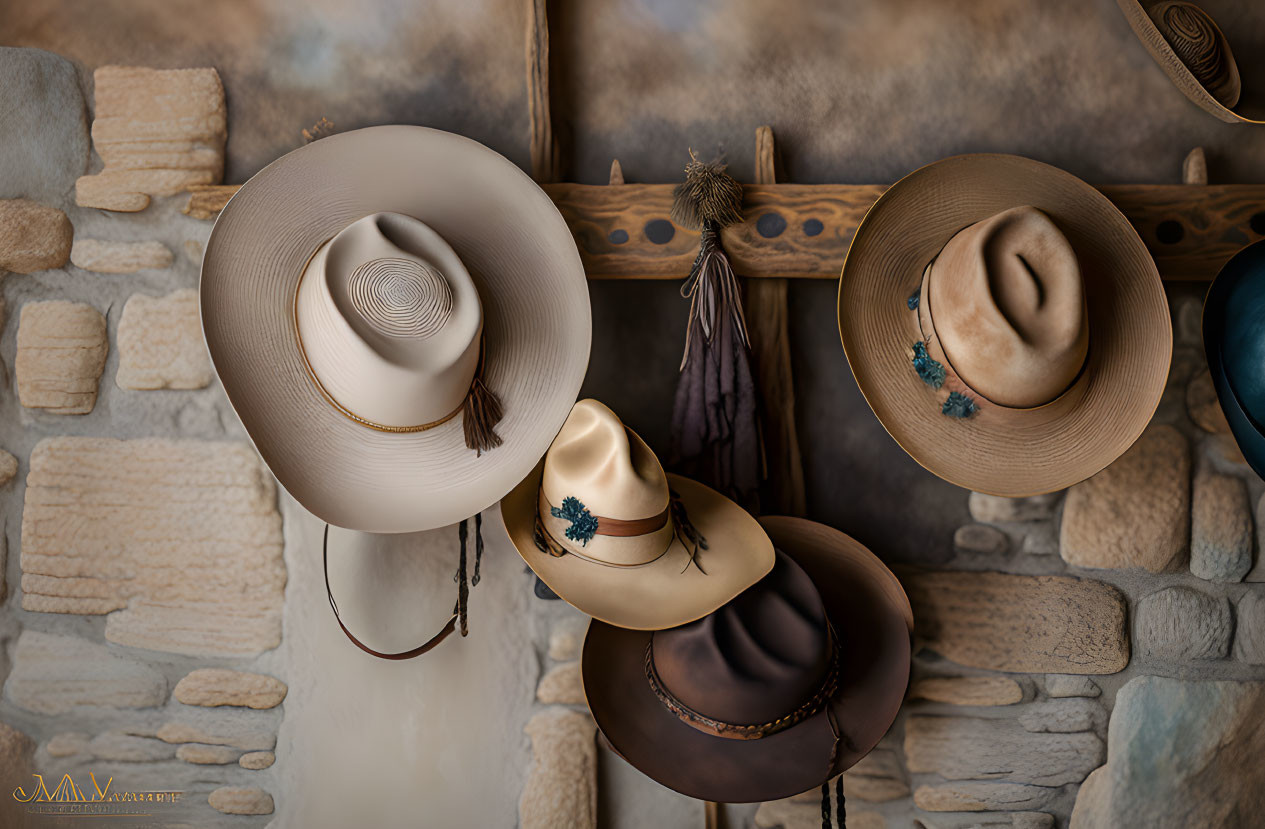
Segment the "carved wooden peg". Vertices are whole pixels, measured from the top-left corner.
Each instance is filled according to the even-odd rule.
[[[751,344],[756,381],[760,395],[766,471],[771,501],[765,504],[765,512],[799,516],[806,514],[806,498],[801,456],[796,427],[788,319],[788,283],[785,278],[745,279],[745,312]],[[773,185],[776,178],[776,153],[773,132],[770,126],[761,126],[756,131],[755,183]],[[779,213],[769,212],[757,219],[757,233],[766,238],[777,237],[786,227],[786,219]]]
[[[1184,184],[1206,186],[1208,182],[1208,175],[1206,157],[1203,147],[1194,147],[1183,160],[1182,179]]]
[[[618,159],[613,159],[611,164],[609,176],[609,185],[623,185],[625,181],[621,165]]]

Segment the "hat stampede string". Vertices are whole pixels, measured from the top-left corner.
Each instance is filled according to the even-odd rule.
[[[458,586],[458,594],[451,616],[439,633],[423,644],[407,651],[391,653],[380,652],[368,646],[350,632],[342,620],[328,577],[328,541],[330,524],[325,525],[322,549],[322,563],[328,600],[338,625],[350,641],[364,652],[381,659],[400,661],[414,658],[430,651],[450,635],[459,626],[462,638],[468,635],[468,625],[467,621],[469,588],[478,585],[481,579],[481,560],[483,556],[484,546],[481,530],[481,514],[476,513],[473,517],[474,525],[474,565],[472,577],[467,578],[467,552],[469,532],[468,526],[470,519],[462,520],[458,526],[459,551],[458,568],[452,579]]]

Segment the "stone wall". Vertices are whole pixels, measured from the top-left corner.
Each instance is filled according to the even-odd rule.
[[[29,88],[4,128],[24,139],[0,149],[0,256],[7,309],[0,359],[11,394],[1,396],[0,508],[5,512],[6,588],[0,612],[2,779],[104,770],[120,788],[186,791],[180,818],[195,826],[343,826],[352,814],[391,827],[425,814],[445,825],[609,826],[621,829],[699,825],[703,807],[649,782],[598,742],[579,687],[577,656],[584,618],[563,604],[531,598],[531,582],[489,510],[487,578],[472,594],[472,634],[407,667],[373,663],[343,641],[329,614],[314,558],[320,525],[282,494],[247,442],[202,351],[193,290],[210,221],[183,214],[184,188],[217,183],[224,160],[224,94],[214,70],[99,72],[90,117],[73,66],[46,52],[0,49],[0,77],[21,77]],[[928,542],[937,571],[900,570],[915,606],[918,645],[908,703],[880,748],[844,777],[854,827],[1120,826],[1143,814],[1148,826],[1249,825],[1264,787],[1252,759],[1264,741],[1265,599],[1258,541],[1264,485],[1247,468],[1225,433],[1200,354],[1197,290],[1172,291],[1176,347],[1171,380],[1152,427],[1118,463],[1067,492],[1014,501],[958,492],[933,508],[971,521]],[[399,552],[375,557],[376,579],[343,605],[357,623],[386,636],[404,618],[422,629],[445,603],[450,533],[403,539]],[[784,802],[725,809],[730,826],[818,827],[816,792]],[[381,599],[392,582],[416,588],[394,601]],[[160,151],[136,137],[159,135]],[[90,157],[89,122],[100,158]]]

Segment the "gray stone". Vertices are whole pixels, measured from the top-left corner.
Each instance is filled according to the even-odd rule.
[[[1156,658],[1177,661],[1200,659],[1218,659],[1226,656],[1230,642],[1231,620],[1228,601],[1183,587],[1172,587],[1150,594],[1137,603],[1135,634],[1138,648],[1146,655]]]
[[[961,526],[955,531],[953,541],[955,550],[966,553],[987,554],[997,555],[1006,553],[1009,548],[1009,540],[1005,533],[990,525],[977,523]]]
[[[1024,536],[1021,548],[1022,553],[1033,555],[1051,555],[1059,553],[1058,528],[1052,523],[1039,523],[1031,525]]]
[[[1055,674],[1049,674],[1046,678],[1046,694],[1053,698],[1082,697],[1098,697],[1102,693],[1099,687],[1090,677],[1073,675]]]
[[[11,795],[17,785],[26,786],[29,793],[35,743],[29,736],[5,723],[0,722],[0,780],[5,781],[4,797],[0,798],[0,826],[11,827],[20,827],[29,826],[24,806]]]
[[[1242,479],[1204,470],[1195,476],[1192,501],[1191,573],[1201,578],[1221,582],[1239,582],[1252,567],[1252,517],[1247,487]]]
[[[86,749],[95,759],[118,762],[153,762],[172,758],[177,751],[170,745],[158,740],[124,733],[110,732],[93,737]]]
[[[761,803],[754,816],[754,825],[760,829],[821,829],[822,823],[820,790],[814,790],[780,800]],[[846,820],[849,829],[885,829],[888,825],[883,815],[877,812],[867,811],[863,812],[853,809],[850,802]]]
[[[1091,733],[1061,734],[1029,732],[1012,719],[989,719],[962,717],[910,716],[906,723],[904,747],[909,770],[918,773],[937,773],[950,780],[972,779],[985,780],[1004,779],[1011,782],[1056,786],[1079,782],[1103,762],[1105,748],[1099,737]]]
[[[1202,346],[1202,302],[1192,297],[1184,297],[1177,305],[1174,315],[1176,319],[1175,332],[1178,343],[1185,345]]]
[[[1186,438],[1172,426],[1159,425],[1150,427],[1129,450],[1107,468],[1068,491],[1061,526],[1060,551],[1065,561],[1075,566],[1095,568],[1143,568],[1152,572],[1178,571],[1185,563],[1190,539],[1190,453]]]
[[[1265,752],[1265,682],[1191,681],[1145,675],[1131,680],[1118,692],[1109,732],[1109,760],[1105,768],[1096,771],[1080,790],[1071,824],[1072,829],[1110,829],[1135,826],[1153,829],[1183,829],[1187,827],[1256,827],[1265,808],[1265,766],[1259,760]]]
[[[80,706],[99,706],[133,708],[159,706],[166,700],[167,683],[162,675],[145,664],[111,652],[108,648],[76,637],[26,630],[20,636],[15,653],[13,667],[5,686],[6,695],[16,705],[27,710],[49,715],[66,713]]]
[[[1260,555],[1265,549],[1265,493],[1257,501],[1254,515],[1256,531],[1256,554],[1257,558],[1252,568],[1243,579],[1248,582],[1265,582],[1265,556]]]
[[[875,749],[859,761],[843,775],[846,798],[876,803],[886,802],[910,796],[910,787],[903,765],[894,750],[880,747]]]
[[[971,492],[968,501],[968,508],[971,515],[976,521],[991,523],[1029,522],[1053,518],[1062,497],[1062,492],[1058,492],[1022,498],[1011,498],[975,492]]]
[[[1053,829],[1056,823],[1053,815],[1040,812],[1016,812],[1010,813],[992,812],[943,813],[927,812],[918,812],[913,824],[916,829]]]
[[[62,57],[39,49],[0,47],[0,78],[4,78],[2,105],[4,116],[0,121],[0,198],[27,198],[48,203],[60,203],[68,197],[78,177],[85,172],[89,158],[89,140],[85,103],[74,65]]]
[[[1047,787],[1015,783],[960,782],[932,786],[928,785],[920,786],[913,794],[914,803],[918,808],[930,811],[1003,811],[1015,809],[1040,809],[1045,807],[1058,790]]]
[[[1093,700],[1072,698],[1033,704],[1025,707],[1018,718],[1020,725],[1028,731],[1044,733],[1074,733],[1095,730],[1099,721],[1105,713],[1101,706]]]
[[[1195,424],[1208,433],[1219,434],[1229,433],[1229,426],[1218,400],[1209,370],[1204,368],[1194,374],[1187,387],[1186,398],[1187,410],[1190,418]]]
[[[1265,665],[1265,597],[1256,592],[1249,592],[1239,600],[1235,614],[1236,626],[1233,653],[1236,660],[1255,665]]]

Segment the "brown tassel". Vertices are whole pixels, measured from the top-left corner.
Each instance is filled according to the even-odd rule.
[[[501,445],[504,440],[495,432],[495,427],[503,417],[502,405],[497,395],[484,384],[481,376],[476,375],[463,405],[462,416],[465,442],[468,448],[475,450],[478,456]]]

